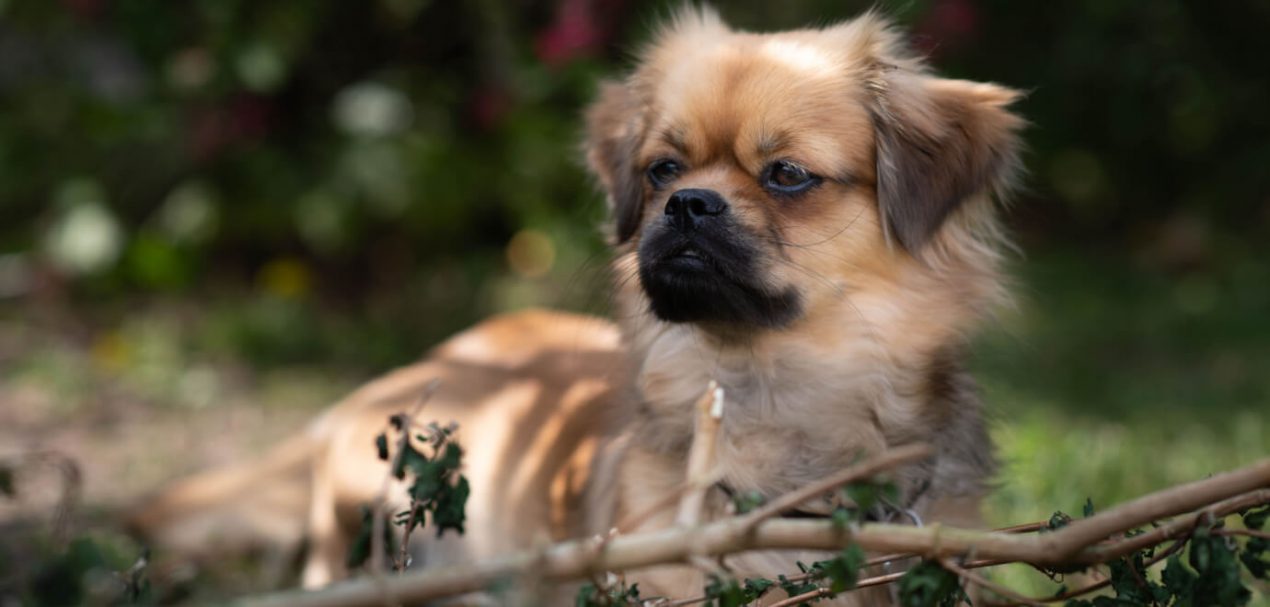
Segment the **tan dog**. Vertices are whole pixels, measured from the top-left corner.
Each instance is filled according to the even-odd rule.
[[[478,558],[541,541],[602,530],[682,489],[695,402],[710,379],[719,381],[728,399],[718,446],[721,481],[709,498],[709,517],[723,515],[728,493],[757,492],[770,498],[825,476],[870,452],[917,441],[936,446],[933,460],[898,472],[900,500],[878,516],[906,515],[973,525],[994,463],[975,391],[961,367],[966,337],[1004,295],[991,196],[1009,184],[1017,165],[1019,119],[1006,109],[1018,93],[998,86],[934,77],[885,21],[871,14],[835,27],[770,34],[735,32],[710,11],[686,11],[659,33],[627,80],[606,84],[588,115],[587,156],[611,203],[620,334],[602,321],[537,311],[490,320],[440,347],[428,360],[364,387],[321,419],[309,434],[260,463],[183,482],[138,512],[136,524],[167,545],[198,544],[208,529],[269,513],[258,525],[293,543],[306,533],[313,543],[304,581],[313,586],[338,577],[358,505],[373,498],[385,471],[370,445],[388,415],[405,410],[426,381],[439,376],[445,383],[425,416],[459,421],[473,487],[468,535],[421,547],[423,564]],[[694,569],[669,567],[636,575],[646,595],[698,595],[704,580]],[[728,559],[736,574],[773,576],[814,555],[758,553]],[[670,509],[643,522],[644,529],[669,525]]]

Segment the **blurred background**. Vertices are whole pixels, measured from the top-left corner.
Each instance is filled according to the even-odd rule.
[[[670,3],[617,0],[256,0],[0,0],[0,459],[0,599],[91,595],[94,571],[127,569],[140,550],[108,525],[109,515],[166,478],[258,452],[357,384],[416,358],[437,340],[491,313],[534,304],[603,313],[607,306],[606,254],[597,227],[604,205],[579,161],[580,112],[602,78],[617,75]],[[1030,92],[1017,108],[1029,121],[1028,179],[1007,214],[1022,252],[1013,258],[1019,299],[977,343],[975,365],[989,400],[1004,466],[988,517],[999,525],[1046,519],[1056,508],[1077,513],[1088,496],[1098,507],[1249,462],[1270,452],[1270,81],[1270,2],[912,0],[882,4],[945,75],[1001,82]],[[869,1],[719,2],[724,17],[739,28],[766,30],[832,22],[868,9]],[[223,596],[285,582],[277,564],[215,571],[217,584],[188,583],[181,596]],[[71,517],[53,521],[63,497],[60,457],[75,462],[79,501]],[[1053,591],[1049,581],[1013,569],[997,575],[1022,588]]]

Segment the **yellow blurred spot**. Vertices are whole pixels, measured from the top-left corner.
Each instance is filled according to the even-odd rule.
[[[507,245],[506,252],[507,259],[513,271],[524,277],[535,278],[545,275],[553,266],[556,254],[554,245],[550,238],[541,231],[530,229],[525,229],[514,235]]]
[[[272,295],[285,298],[298,298],[308,293],[312,283],[312,275],[310,269],[301,261],[290,258],[279,258],[269,262],[260,269],[257,276],[257,283],[262,289]]]
[[[112,331],[101,335],[93,341],[90,350],[91,359],[96,367],[109,372],[117,372],[123,369],[132,357],[131,349],[129,345],[118,332]]]

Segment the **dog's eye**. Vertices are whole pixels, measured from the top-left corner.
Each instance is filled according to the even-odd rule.
[[[776,192],[784,194],[792,194],[799,193],[813,186],[820,181],[820,178],[798,165],[784,160],[773,163],[768,169],[764,181],[764,186]]]
[[[650,164],[647,172],[650,182],[656,187],[663,187],[678,177],[682,170],[681,166],[678,162],[668,159],[659,159]]]

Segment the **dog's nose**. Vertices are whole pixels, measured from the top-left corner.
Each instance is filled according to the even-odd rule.
[[[693,188],[678,190],[671,195],[665,206],[665,215],[675,226],[684,231],[690,231],[698,227],[702,221],[724,213],[728,207],[727,203],[719,193],[708,189]]]

